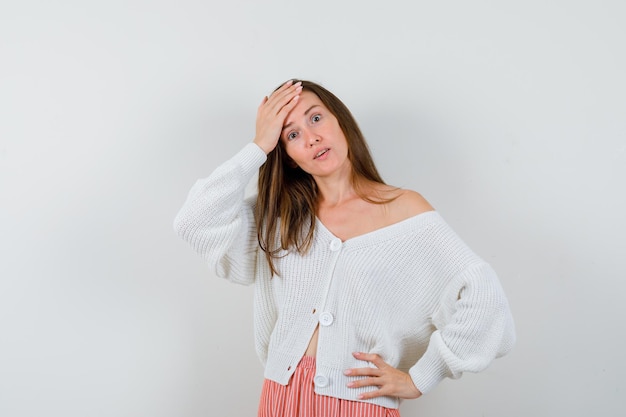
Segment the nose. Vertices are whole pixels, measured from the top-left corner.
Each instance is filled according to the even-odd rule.
[[[320,142],[320,137],[316,134],[313,132],[309,132],[311,131],[307,132],[307,141],[309,145],[309,147],[313,147],[316,143]]]

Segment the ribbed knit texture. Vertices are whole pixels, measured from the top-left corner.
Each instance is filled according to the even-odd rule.
[[[515,342],[514,325],[505,295],[492,268],[470,250],[435,211],[423,213],[387,227],[342,242],[317,221],[312,248],[303,256],[291,251],[275,261],[280,276],[272,277],[263,252],[259,248],[253,215],[254,200],[244,200],[245,187],[266,159],[264,152],[254,144],[248,144],[239,153],[216,169],[211,176],[196,183],[175,220],[175,230],[205,259],[218,275],[237,283],[255,285],[254,313],[256,350],[265,367],[265,377],[286,386],[303,355],[315,328],[320,324],[317,357],[317,374],[325,378],[326,384],[315,385],[317,394],[358,401],[357,395],[374,388],[349,388],[345,385],[352,379],[343,375],[344,369],[374,365],[355,360],[351,352],[377,353],[389,364],[410,374],[417,388],[423,393],[430,392],[444,377],[459,378],[464,371],[478,372],[485,369],[492,360],[508,352]],[[391,397],[380,397],[368,401],[389,408],[398,408],[399,399]]]
[[[258,417],[400,417],[399,410],[382,407],[376,404],[346,400],[334,397],[319,395],[314,392],[314,378],[316,371],[315,358],[305,356],[298,365],[288,385],[284,386],[268,379],[264,381],[260,399]]]

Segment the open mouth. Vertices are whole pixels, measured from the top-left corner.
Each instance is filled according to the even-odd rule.
[[[325,154],[329,151],[329,148],[326,148],[321,150],[315,155],[314,159],[317,159]]]

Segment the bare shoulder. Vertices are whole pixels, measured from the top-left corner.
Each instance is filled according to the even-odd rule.
[[[388,225],[416,216],[423,213],[435,210],[431,204],[419,193],[412,190],[399,188],[385,184],[372,184],[369,194],[373,200],[377,200],[382,204],[374,204],[382,209],[381,216],[382,222]]]
[[[397,189],[391,193],[393,193],[395,198],[389,204],[389,208],[391,215],[397,219],[405,219],[430,211],[434,210],[433,206],[419,193],[413,190],[401,189]]]

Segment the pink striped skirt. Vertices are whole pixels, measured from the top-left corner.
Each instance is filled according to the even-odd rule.
[[[319,395],[314,392],[315,357],[304,356],[300,361],[288,385],[284,386],[273,381],[265,379],[262,390],[258,413],[258,417],[400,417],[399,410],[387,408],[375,404],[341,399]]]

